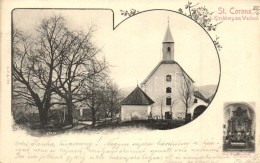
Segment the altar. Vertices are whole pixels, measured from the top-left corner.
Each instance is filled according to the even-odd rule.
[[[224,124],[224,137],[223,135],[224,141],[224,145],[223,149],[226,151],[232,150],[239,151],[250,151],[254,150],[254,126],[255,121],[253,112],[247,106],[243,106],[235,105],[234,106],[230,106],[228,107],[230,108],[226,109],[225,114],[226,124]]]

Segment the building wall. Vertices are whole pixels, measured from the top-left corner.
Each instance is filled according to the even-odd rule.
[[[174,43],[163,43],[162,54],[163,52],[163,60],[174,60]],[[170,51],[168,51],[168,48],[170,48]]]
[[[133,119],[143,120],[147,120],[151,109],[151,106],[143,105],[122,105],[121,108],[121,121],[131,121]]]
[[[194,97],[195,98],[197,99],[197,104],[196,102],[195,104],[193,99],[193,104],[192,105],[189,109],[188,113],[192,114],[191,115],[191,117],[193,117],[194,109],[195,111],[196,107],[203,105],[204,106],[208,106],[208,103],[207,103],[202,100],[198,98]]]
[[[142,90],[155,102],[152,106],[152,113],[153,117],[160,117],[161,119],[161,115],[162,113],[164,117],[166,111],[172,111],[173,113],[173,118],[175,119],[184,118],[185,116],[185,107],[183,103],[180,100],[179,90],[184,82],[183,77],[183,73],[182,75],[181,69],[178,64],[161,64],[151,77],[150,77],[146,83],[141,86]],[[166,97],[171,97],[173,105],[171,106],[167,106],[166,103]],[[169,74],[172,78],[171,82],[166,82],[166,76]],[[172,89],[172,93],[166,93],[166,88],[169,87]]]

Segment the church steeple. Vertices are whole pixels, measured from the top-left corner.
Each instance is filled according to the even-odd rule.
[[[170,29],[169,25],[169,21],[168,19],[168,24],[164,38],[162,43],[163,45],[162,49],[163,55],[163,60],[174,60],[174,42]]]

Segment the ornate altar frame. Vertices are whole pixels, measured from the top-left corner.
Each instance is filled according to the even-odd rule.
[[[251,142],[251,130],[252,120],[248,117],[247,110],[242,110],[239,106],[234,112],[233,110],[233,114],[230,120],[228,120],[227,140],[227,145],[230,147],[248,147],[250,142]]]

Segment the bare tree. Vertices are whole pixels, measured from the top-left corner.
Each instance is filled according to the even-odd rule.
[[[84,83],[84,92],[85,92],[81,97],[83,96],[82,100],[83,99],[85,99],[83,103],[84,104],[89,108],[91,109],[92,119],[92,126],[94,127],[96,123],[97,117],[97,115],[101,109],[103,104],[105,100],[104,91],[105,86],[104,86],[107,75],[105,71],[101,71],[100,73],[94,73],[101,69],[101,65],[96,63],[93,59],[92,61],[92,74],[95,74],[90,76],[86,83]]]
[[[122,97],[120,89],[119,89],[117,84],[112,81],[109,77],[107,77],[102,79],[102,81],[89,84],[88,93],[89,97],[90,98],[86,99],[85,104],[91,109],[92,115],[92,120],[94,125],[96,121],[104,118],[108,118],[112,120],[115,116],[116,114],[120,112],[120,105],[123,98]]]
[[[163,119],[164,115],[165,117],[163,110],[163,109],[165,106],[170,108],[170,112],[172,116],[173,115],[173,111],[174,107],[173,109],[175,103],[177,102],[177,99],[176,99],[171,96],[168,97],[171,97],[171,103],[170,105],[166,105],[166,100],[168,96],[161,96],[157,98],[157,100],[161,110],[161,119]]]
[[[104,98],[102,99],[106,100],[104,102],[104,112],[105,110],[108,114],[106,115],[110,115],[110,118],[114,118],[114,115],[118,113],[120,109],[120,103],[123,99],[121,92],[117,84],[112,82],[111,80],[107,80],[106,83],[104,93]]]
[[[86,34],[81,31],[71,31],[64,27],[64,33],[56,44],[62,45],[57,50],[59,56],[57,59],[58,65],[55,69],[55,76],[58,78],[52,83],[53,91],[55,92],[64,99],[68,110],[68,122],[72,124],[73,123],[72,114],[73,107],[75,103],[80,102],[88,98],[82,91],[85,84],[91,77],[106,70],[108,66],[105,61],[98,61],[95,56],[99,53],[100,49],[96,48],[91,41],[94,31],[92,27],[88,30]],[[93,70],[93,62],[97,65],[95,70]],[[55,103],[61,105],[64,103]]]
[[[40,50],[37,50],[38,43],[31,37],[26,35],[22,32],[15,28],[13,30],[13,37],[12,39],[13,43],[13,47],[12,51],[13,55],[12,68],[12,73],[14,85],[14,91],[13,98],[17,97],[17,96],[22,98],[26,100],[28,104],[35,106],[38,108],[41,123],[46,125],[47,121],[48,111],[50,107],[51,97],[51,88],[52,76],[54,64],[54,57],[52,52],[48,53],[50,61],[48,65],[44,66],[39,59],[45,58],[40,54],[42,54]],[[46,41],[50,43],[48,46],[52,46],[50,38]],[[45,35],[47,39],[49,35]],[[39,26],[43,28],[45,26]],[[44,36],[41,37],[44,39]],[[39,72],[38,74],[35,72]]]
[[[185,74],[183,70],[182,70],[181,74],[181,78],[183,81],[180,85],[179,90],[178,88],[179,95],[178,97],[180,101],[184,104],[185,108],[185,122],[187,122],[187,116],[188,108],[191,107],[193,98],[193,94],[194,90],[193,81],[191,81],[191,79]]]
[[[73,31],[67,28],[65,19],[63,17],[54,15],[53,17],[42,19],[36,28],[36,33],[33,33],[35,37],[30,37],[21,32],[15,31],[13,37],[13,63],[14,97],[20,98],[23,97],[25,104],[33,105],[37,107],[40,115],[41,123],[46,124],[48,120],[48,112],[51,107],[56,108],[67,108],[67,111],[62,110],[63,115],[59,114],[60,123],[67,122],[73,125],[73,109],[80,102],[84,104],[91,109],[93,125],[94,126],[98,117],[102,111],[106,111],[112,118],[119,111],[121,98],[118,86],[110,80],[108,80],[108,63],[97,55],[102,51],[93,44],[93,37],[94,29],[92,25],[87,31]]]
[[[66,22],[63,17],[54,15],[52,17],[41,20],[36,29],[35,37],[25,36],[22,32],[18,32],[14,28],[13,43],[14,47],[13,48],[13,73],[14,81],[23,85],[26,89],[25,91],[21,89],[15,89],[17,95],[22,96],[31,104],[37,106],[39,111],[41,122],[45,125],[47,122],[48,112],[51,106],[56,104],[67,106],[68,117],[67,119],[69,123],[72,123],[72,109],[75,103],[85,100],[87,98],[82,91],[85,84],[91,77],[106,70],[108,66],[105,61],[98,61],[96,55],[99,53],[100,49],[96,48],[91,41],[94,31],[92,27],[85,33],[81,31],[75,31],[69,30],[66,26]],[[54,99],[57,95],[61,97],[63,101]],[[93,63],[95,63],[95,69],[93,69]]]
[[[165,98],[166,97],[162,96],[158,98],[159,103],[161,111],[161,119],[163,119],[163,107],[165,102]]]

